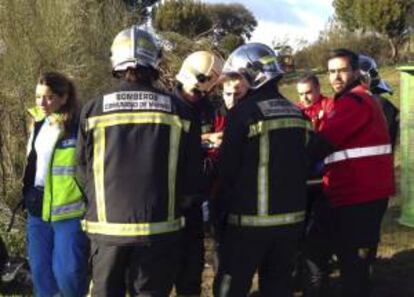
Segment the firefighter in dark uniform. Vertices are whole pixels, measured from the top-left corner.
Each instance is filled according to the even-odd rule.
[[[201,125],[202,133],[199,149],[202,149],[202,155],[199,164],[203,163],[202,180],[199,191],[200,198],[185,210],[186,225],[184,229],[182,243],[179,250],[179,264],[177,276],[175,280],[175,284],[177,295],[181,297],[199,296],[201,294],[202,274],[204,267],[204,235],[202,205],[203,199],[206,203],[210,188],[210,179],[211,169],[207,155],[211,141],[211,135],[207,134],[212,130],[214,117],[214,108],[208,97],[220,75],[223,63],[221,58],[208,51],[198,51],[191,54],[184,60],[180,70],[176,76],[177,84],[174,95],[191,108]]]
[[[223,138],[219,160],[219,186],[216,209],[220,210],[224,232],[220,250],[220,262],[214,285],[214,296],[247,296],[254,273],[258,269],[260,296],[291,296],[290,280],[293,261],[301,234],[305,215],[306,185],[306,145],[308,132],[311,128],[299,109],[280,94],[277,85],[282,73],[273,50],[264,44],[250,43],[237,48],[230,56],[223,67],[223,74],[238,73],[246,78],[250,89],[245,98],[229,112],[227,125]]]
[[[125,296],[127,290],[130,296],[146,296],[167,297],[170,293],[177,264],[177,250],[182,229],[185,223],[181,209],[191,204],[197,188],[200,168],[200,126],[193,120],[191,111],[177,99],[153,87],[153,83],[158,75],[157,68],[161,53],[158,41],[153,35],[135,25],[116,35],[111,48],[111,58],[114,75],[124,81],[118,88],[86,103],[81,113],[80,136],[78,145],[79,179],[83,186],[89,203],[83,226],[91,240],[92,285],[91,296]]]

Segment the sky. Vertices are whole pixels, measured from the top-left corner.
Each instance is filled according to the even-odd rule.
[[[225,4],[232,3],[241,3],[251,11],[258,21],[258,25],[255,30],[250,41],[261,42],[272,46],[272,40],[281,41],[289,40],[288,44],[297,49],[299,40],[303,39],[309,42],[317,40],[320,31],[324,29],[329,19],[333,14],[332,0],[201,0],[207,3],[221,3]]]

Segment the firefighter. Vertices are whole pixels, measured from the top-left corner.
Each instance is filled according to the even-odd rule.
[[[319,131],[311,143],[309,148],[311,156],[314,160],[324,160],[323,189],[330,206],[329,238],[324,240],[332,243],[334,252],[338,257],[343,297],[354,297],[371,296],[371,275],[372,265],[375,259],[380,235],[380,229],[381,221],[386,210],[389,197],[395,191],[392,150],[386,122],[380,107],[361,83],[358,55],[347,49],[336,49],[331,52],[328,59],[329,80],[335,94],[333,107],[321,123]]]
[[[156,89],[153,85],[159,74],[158,70],[161,54],[159,42],[154,35],[135,25],[122,31],[115,37],[111,49],[112,74],[123,81],[119,87],[86,103],[81,114],[78,148],[79,168],[79,180],[84,186],[89,205],[83,225],[91,240],[92,285],[91,296],[125,296],[127,290],[130,296],[169,296],[177,264],[177,250],[181,233],[185,223],[182,212],[194,199],[199,179],[200,164],[200,126],[193,120],[191,111],[177,99]]]
[[[223,68],[223,75],[240,74],[246,78],[249,85],[249,90],[244,98],[228,113],[228,121],[221,147],[219,163],[219,187],[217,201],[222,213],[222,226],[224,234],[221,243],[219,268],[214,283],[214,296],[247,296],[254,273],[258,268],[260,296],[291,296],[290,280],[293,261],[302,230],[305,213],[306,183],[306,153],[305,148],[309,125],[298,108],[279,93],[277,84],[283,75],[273,50],[264,44],[250,43],[237,48],[229,57]]]
[[[393,91],[387,82],[382,79],[379,75],[378,67],[374,59],[368,56],[360,54],[359,59],[360,69],[363,83],[368,87],[374,98],[380,102],[383,111],[386,118],[390,135],[392,145],[393,149],[395,146],[399,129],[399,110],[383,95],[388,94],[392,95]]]
[[[28,254],[35,295],[45,297],[60,296],[85,296],[87,288],[87,238],[81,228],[80,219],[85,211],[84,197],[76,182],[75,177],[76,156],[75,149],[77,138],[79,114],[78,101],[74,84],[65,75],[55,72],[46,72],[39,77],[36,89],[36,106],[28,110],[33,120],[33,124],[27,147],[27,162],[23,182],[23,189],[24,205],[28,213],[27,224]]]
[[[218,78],[219,78],[223,64],[222,59],[213,53],[206,51],[197,51],[186,57],[176,77],[177,83],[174,93],[175,96],[191,104],[197,113],[200,119],[202,127],[202,134],[204,134],[211,131],[215,108],[210,101],[208,96],[214,88]]]
[[[209,194],[210,187],[211,169],[208,158],[208,151],[213,140],[212,136],[208,135],[212,128],[214,117],[214,108],[208,96],[213,89],[220,75],[223,62],[221,58],[208,51],[197,51],[185,58],[179,72],[176,76],[177,81],[177,85],[174,92],[175,96],[192,109],[195,116],[201,124],[202,132],[202,142],[198,143],[200,151],[204,147],[200,161],[203,165],[202,177],[203,181],[198,194],[205,199],[199,199],[185,211],[186,226],[183,233],[183,239],[180,249],[180,255],[178,271],[175,283],[176,291],[179,296],[197,296],[201,295],[202,274],[204,267],[204,240],[203,213],[202,202],[206,199]]]

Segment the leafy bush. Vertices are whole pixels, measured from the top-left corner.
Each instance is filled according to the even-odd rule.
[[[321,69],[325,69],[328,55],[331,49],[340,48],[347,48],[359,53],[365,53],[375,58],[380,63],[387,62],[388,52],[388,45],[386,40],[378,35],[374,34],[364,34],[360,32],[350,32],[344,29],[339,24],[331,23],[327,30],[321,32],[319,39],[315,42],[305,46],[295,54],[295,62],[296,68],[309,69],[317,68]]]

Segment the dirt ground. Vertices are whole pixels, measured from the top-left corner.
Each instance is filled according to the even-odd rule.
[[[410,228],[399,225],[397,221],[400,214],[399,208],[396,204],[396,202],[392,202],[384,218],[382,232],[382,241],[379,248],[378,258],[373,272],[374,292],[373,297],[414,297],[414,228]],[[203,278],[203,291],[201,297],[212,297],[212,284],[214,275],[213,268],[213,241],[210,239],[206,239],[206,263]],[[0,288],[2,292],[0,296],[31,296],[30,291],[24,288],[12,286],[8,288]],[[334,271],[331,278],[332,294],[330,297],[339,297],[339,289],[338,272]],[[253,280],[252,292],[257,291],[257,279]],[[295,293],[295,297],[303,296],[299,288]],[[250,295],[258,297],[257,292]],[[21,294],[26,291],[26,294]],[[170,296],[175,296],[175,293]]]

